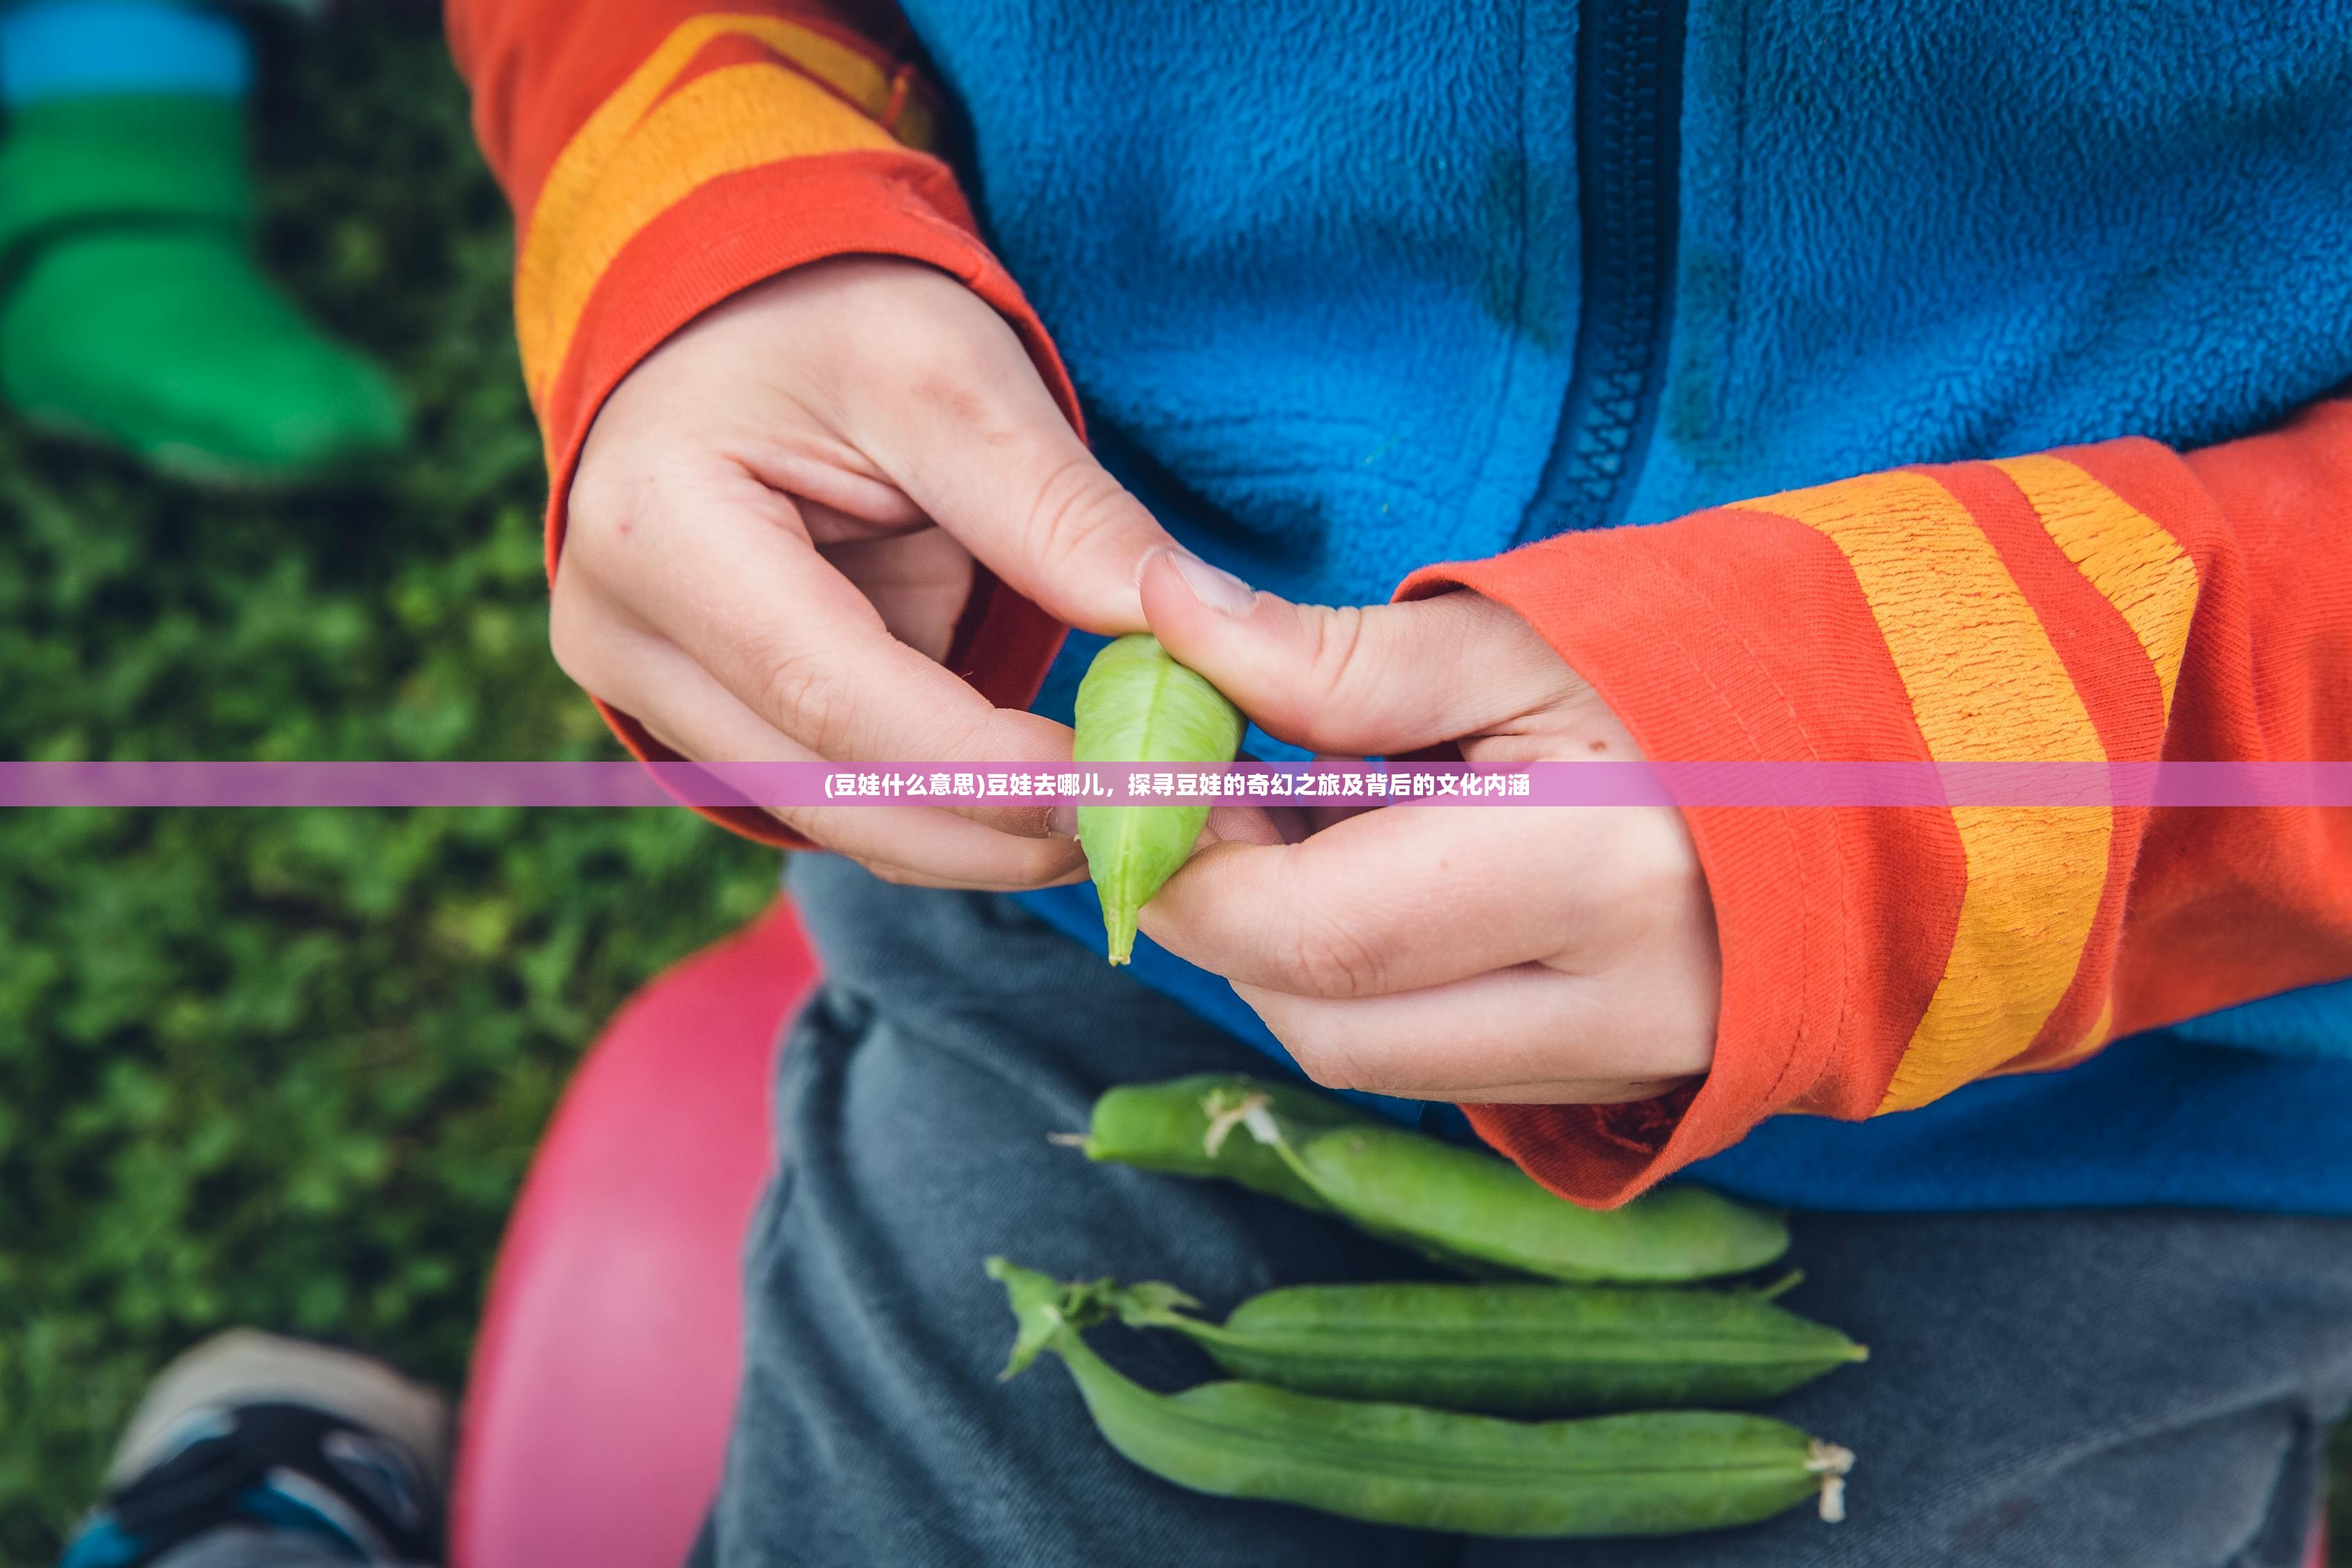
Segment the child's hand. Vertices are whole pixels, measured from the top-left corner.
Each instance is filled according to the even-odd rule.
[[[853,258],[811,266],[745,292],[675,336],[630,374],[599,413],[570,493],[570,523],[552,598],[552,646],[566,672],[685,757],[709,760],[1066,761],[1070,731],[1028,712],[997,709],[941,665],[979,562],[1062,621],[1109,634],[1140,629],[1136,570],[1169,537],[1086,451],[1005,321],[952,278],[910,262]],[[907,807],[776,809],[789,826],[895,880],[1011,889],[1071,879],[1081,868],[1075,843],[1046,835],[1045,810]]]
[[[1226,976],[1311,1076],[1328,1085],[1410,1097],[1493,1103],[1598,1103],[1648,1098],[1710,1068],[1722,981],[1712,906],[1695,848],[1673,808],[1454,808],[1401,805],[1349,816],[1294,844],[1225,841],[1202,850],[1142,911],[1148,934],[1184,958]],[[1466,591],[1404,605],[1337,610],[1289,605],[1189,561],[1150,563],[1141,585],[1151,626],[1177,658],[1210,678],[1269,733],[1325,753],[1389,755],[1453,740],[1470,761],[1639,760],[1633,739],[1578,675],[1515,613]]]

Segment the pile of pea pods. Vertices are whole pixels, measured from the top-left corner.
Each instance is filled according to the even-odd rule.
[[[1785,1221],[1696,1187],[1665,1187],[1612,1212],[1586,1210],[1555,1197],[1506,1162],[1379,1121],[1312,1089],[1233,1074],[1115,1088],[1097,1101],[1087,1133],[1064,1137],[1091,1158],[1191,1177],[1222,1179],[1333,1216],[1471,1277],[1467,1282],[1394,1281],[1281,1288],[1245,1300],[1218,1323],[1172,1283],[1065,1282],[996,1258],[988,1271],[1006,1287],[1018,1328],[1007,1378],[1049,1350],[1066,1363],[1101,1435],[1129,1460],[1177,1485],[1213,1495],[1286,1502],[1371,1522],[1472,1535],[1539,1537],[1675,1534],[1757,1522],[1812,1500],[1825,1521],[1841,1519],[1852,1452],[1774,1418],[1708,1407],[1766,1402],[1867,1355],[1847,1336],[1775,1304],[1794,1276],[1769,1287],[1704,1285],[1755,1273],[1786,1254]],[[1083,1331],[1108,1321],[1186,1336],[1233,1377],[1165,1395],[1136,1384],[1089,1349]]]

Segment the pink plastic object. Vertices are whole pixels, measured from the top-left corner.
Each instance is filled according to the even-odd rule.
[[[740,1366],[740,1247],[771,1158],[769,1078],[780,1026],[814,983],[815,962],[789,908],[781,902],[754,924],[667,970],[623,1006],[577,1071],[532,1162],[499,1252],[466,1398],[457,1459],[450,1543],[453,1568],[677,1568],[688,1553],[716,1489]]]

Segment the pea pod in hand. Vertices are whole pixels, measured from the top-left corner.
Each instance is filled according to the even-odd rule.
[[[1842,1332],[1790,1312],[1753,1291],[1613,1289],[1527,1283],[1389,1283],[1286,1287],[1250,1298],[1218,1325],[1181,1310],[1196,1304],[1175,1288],[1157,1283],[1103,1289],[1105,1305],[1130,1327],[1171,1329],[1190,1337],[1229,1373],[1298,1391],[1342,1398],[1402,1401],[1500,1415],[1533,1415],[1677,1406],[1755,1404],[1777,1397],[1867,1354]]]
[[[1681,1533],[1758,1522],[1817,1497],[1824,1518],[1839,1518],[1851,1453],[1769,1417],[1711,1412],[1661,1412],[1529,1424],[1402,1405],[1331,1399],[1243,1381],[1211,1383],[1171,1395],[1148,1391],[1120,1374],[1088,1349],[1079,1331],[1105,1313],[1104,1286],[1066,1286],[996,1258],[987,1269],[1006,1287],[1019,1326],[1008,1378],[1048,1349],[1065,1361],[1099,1431],[1128,1459],[1181,1487],[1213,1495],[1286,1502],[1380,1524],[1491,1537],[1558,1537]]]
[[[1236,756],[1244,725],[1239,710],[1204,678],[1173,660],[1153,636],[1136,634],[1117,638],[1096,655],[1076,697],[1074,757],[1078,762],[1223,763]],[[1076,813],[1079,839],[1102,905],[1109,961],[1114,966],[1129,963],[1139,910],[1188,859],[1209,815],[1207,804],[1161,806],[1081,806]]]

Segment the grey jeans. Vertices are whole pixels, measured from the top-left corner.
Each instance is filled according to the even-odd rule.
[[[1265,1070],[1265,1060],[998,897],[893,889],[832,858],[794,857],[788,881],[825,965],[826,984],[790,1035],[777,1090],[782,1163],[747,1243],[748,1363],[723,1486],[694,1561],[730,1568],[1070,1568],[1163,1563],[1195,1568],[2293,1568],[2320,1498],[2326,1426],[2352,1399],[2352,1221],[2147,1211],[1797,1217],[1794,1259],[1808,1276],[1789,1303],[1866,1342],[1873,1357],[1781,1402],[1773,1412],[1857,1451],[1846,1522],[1832,1527],[1802,1510],[1744,1531],[1649,1541],[1498,1543],[1370,1527],[1286,1507],[1195,1496],[1131,1467],[1097,1436],[1062,1367],[1049,1358],[1000,1384],[1013,1320],[982,1263],[992,1252],[1066,1277],[1172,1279],[1218,1310],[1276,1284],[1412,1275],[1413,1260],[1324,1219],[1227,1186],[1093,1164],[1045,1135],[1084,1127],[1090,1100],[1108,1084],[1213,1069]],[[1213,1373],[1175,1338],[1102,1330],[1095,1342],[1133,1376],[1171,1388]]]

